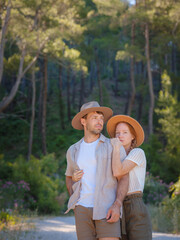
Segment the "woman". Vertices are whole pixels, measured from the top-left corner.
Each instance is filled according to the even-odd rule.
[[[115,177],[120,177],[128,173],[129,173],[129,187],[127,195],[123,203],[123,212],[125,219],[126,235],[128,240],[148,240],[152,239],[152,231],[150,218],[146,207],[142,199],[143,192],[145,180],[146,168],[146,158],[144,152],[141,148],[137,148],[144,142],[144,132],[140,124],[134,119],[128,116],[124,115],[116,115],[109,120],[107,124],[107,131],[111,138],[111,142],[113,147],[113,151],[112,164],[113,173]],[[121,144],[124,146],[127,156],[122,163],[120,160],[120,148]],[[117,141],[119,142],[119,146],[117,146]]]

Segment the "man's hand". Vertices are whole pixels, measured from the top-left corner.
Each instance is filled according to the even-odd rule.
[[[75,182],[79,181],[82,177],[84,173],[83,170],[75,170],[72,176],[73,183],[74,182]]]
[[[120,216],[120,208],[122,204],[119,200],[116,199],[116,200],[113,204],[109,209],[106,217],[107,221],[107,222],[111,223],[116,222],[119,220]]]

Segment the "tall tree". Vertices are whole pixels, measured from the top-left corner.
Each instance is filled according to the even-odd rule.
[[[42,95],[42,113],[41,126],[41,130],[42,146],[42,151],[45,156],[47,154],[46,139],[46,120],[47,104],[47,84],[48,78],[47,73],[48,75],[47,71],[47,67],[48,61],[46,54],[44,57],[43,75],[43,85],[42,92],[43,90]]]
[[[135,98],[136,91],[135,88],[135,75],[134,71],[135,65],[134,61],[134,57],[133,54],[130,58],[130,72],[131,88],[131,94],[129,102],[127,114],[130,115],[131,115],[132,110]],[[131,45],[134,46],[135,32],[135,22],[133,19],[131,27]]]
[[[65,118],[64,120],[65,116],[64,109],[65,111],[63,96],[63,89],[62,74],[62,66],[60,63],[59,68],[59,107],[60,115],[61,129],[64,130],[65,128],[65,122],[64,124]]]
[[[18,47],[19,47],[19,51],[21,56],[19,63],[19,69],[15,83],[8,95],[4,97],[0,103],[0,113],[11,103],[15,96],[17,92],[22,78],[26,73],[32,66],[37,59],[40,52],[49,38],[49,35],[39,35],[40,29],[37,32],[37,19],[39,16],[39,11],[33,6],[26,3],[22,1],[14,1],[10,7],[13,11],[11,9],[11,17],[7,19],[9,19],[9,24],[6,24],[6,30],[5,32],[9,33],[10,38],[15,40]],[[24,61],[25,57],[33,48],[34,53],[30,59],[29,63],[24,70]],[[8,6],[6,11],[7,11],[6,15],[7,17],[10,13]],[[32,43],[32,41],[36,41],[36,43]],[[2,33],[2,37],[4,36]],[[31,19],[31,21],[28,20]],[[2,42],[3,44],[3,39]]]
[[[1,84],[3,72],[3,66],[4,50],[6,38],[6,35],[8,27],[11,11],[12,6],[11,5],[11,0],[8,0],[6,7],[5,4],[2,6],[0,4],[0,8],[4,10],[5,8],[6,10],[6,11],[4,19],[3,19],[2,15],[3,17],[3,12],[0,13],[2,25],[0,33],[0,84]]]
[[[84,95],[85,95],[84,91],[85,87],[84,89],[85,83],[85,79],[83,71],[81,71],[81,76],[80,85],[79,100],[79,109],[80,109],[84,102]]]
[[[47,50],[47,45],[52,44],[59,52],[59,46],[55,45],[59,42],[68,41],[76,35],[82,33],[82,27],[77,23],[78,15],[78,7],[82,4],[82,0],[76,0],[77,6],[74,6],[73,1],[69,0],[66,1],[62,0],[55,0],[45,1],[41,0],[34,2],[33,0],[32,2],[20,0],[15,0],[12,2],[11,13],[11,17],[9,21],[9,24],[5,24],[8,21],[4,21],[4,28],[2,28],[6,30],[1,35],[1,45],[3,46],[5,34],[6,31],[7,35],[11,41],[15,41],[19,49],[19,53],[21,57],[19,65],[19,72],[17,76],[17,80],[14,86],[10,92],[8,96],[4,96],[3,100],[0,103],[0,112],[2,112],[11,102],[14,98],[17,92],[22,78],[31,67],[38,58],[39,55],[42,51]],[[29,65],[24,69],[24,59],[26,55],[30,57]],[[6,12],[7,20],[9,15],[8,8],[7,8]]]
[[[36,87],[35,72],[35,68],[33,65],[32,72],[32,76],[31,80],[32,88],[32,96],[31,113],[31,117],[30,128],[29,139],[28,150],[27,159],[29,162],[30,158],[30,157],[32,153],[33,136],[34,126],[35,114],[35,110],[36,94]]]
[[[103,105],[103,98],[102,87],[101,72],[100,66],[100,62],[98,54],[98,50],[99,49],[95,48],[95,59],[97,70],[97,77],[98,83],[99,97],[99,101],[100,105]]]
[[[145,38],[146,42],[145,49],[147,65],[148,80],[149,86],[150,101],[149,114],[148,122],[149,128],[149,134],[153,134],[153,121],[154,105],[154,95],[153,82],[151,68],[150,50],[149,39],[149,24],[147,21],[145,24]]]
[[[67,99],[67,114],[68,120],[70,123],[71,119],[71,106],[70,95],[71,97],[70,91],[71,93],[70,88],[70,80],[71,72],[70,63],[67,63],[67,88],[66,86],[67,91],[66,95]]]

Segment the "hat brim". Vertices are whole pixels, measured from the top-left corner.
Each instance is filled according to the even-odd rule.
[[[107,131],[109,135],[111,138],[115,137],[115,130],[118,123],[123,122],[128,123],[134,128],[136,135],[137,147],[141,145],[144,141],[144,131],[140,124],[134,119],[129,116],[125,115],[116,115],[109,119],[109,121],[107,123]]]
[[[99,111],[103,113],[104,118],[104,122],[106,122],[113,114],[113,113],[112,109],[111,109],[107,107],[91,107],[93,108],[89,108],[82,111],[76,114],[72,120],[72,124],[73,128],[77,129],[78,130],[83,130],[84,128],[81,123],[80,120],[82,117],[91,112],[95,112]]]

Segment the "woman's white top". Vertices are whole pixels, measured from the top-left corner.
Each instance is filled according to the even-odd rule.
[[[146,170],[146,159],[144,151],[140,148],[134,148],[134,149],[130,151],[130,153],[126,156],[125,160],[129,160],[137,164],[129,173],[129,186],[128,193],[132,193],[136,191],[141,191],[143,192],[145,180]]]

